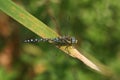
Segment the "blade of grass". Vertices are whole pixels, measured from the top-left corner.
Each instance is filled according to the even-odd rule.
[[[10,0],[0,0],[0,9],[8,15],[12,17],[14,19],[23,25],[27,28],[29,29],[38,35],[44,38],[51,38],[58,37],[59,35],[42,22],[41,21],[37,19],[26,11],[14,3]],[[88,66],[93,69],[106,76],[112,76],[111,72],[112,73],[110,70],[107,70],[107,67],[106,67],[99,62],[95,63],[94,63],[84,56],[77,50],[73,47],[72,46],[68,47],[67,51],[66,48],[65,50],[66,46],[63,46],[58,49],[60,49],[71,56],[80,60]],[[102,67],[100,66],[101,64],[102,66]]]
[[[26,11],[14,3],[10,0],[0,0],[0,9],[7,14],[16,20],[27,28],[29,29],[38,35],[42,37],[47,38],[52,37],[50,38],[54,37],[58,37],[58,34],[46,26],[45,24],[34,17]]]

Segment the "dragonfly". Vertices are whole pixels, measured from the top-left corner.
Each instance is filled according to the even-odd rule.
[[[60,36],[62,37],[50,38],[46,38],[36,39],[38,38],[34,39],[27,39],[23,42],[28,43],[42,42],[48,42],[56,45],[57,46],[70,46],[77,43],[78,40],[74,37],[66,36]]]

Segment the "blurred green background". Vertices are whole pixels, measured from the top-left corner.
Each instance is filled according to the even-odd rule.
[[[76,37],[78,40],[78,44],[75,45],[76,48],[81,51],[81,50],[87,54],[91,55],[97,59],[102,63],[115,72],[115,75],[120,75],[120,4],[119,6],[120,1],[118,0],[12,0],[16,3],[25,9],[34,16],[42,21],[46,24],[51,28],[61,35],[68,35]],[[20,24],[13,20],[8,17],[4,17],[2,11],[0,14],[1,19],[0,20],[0,55],[0,80],[114,80],[99,74],[92,70],[80,61],[65,54],[54,46],[48,43],[43,42],[37,43],[24,43],[25,38],[26,39],[35,38],[39,38],[38,36]],[[12,26],[5,29],[3,28],[2,25],[7,25]],[[10,50],[11,52],[8,51]]]

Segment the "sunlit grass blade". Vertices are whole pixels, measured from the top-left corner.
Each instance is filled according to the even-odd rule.
[[[23,25],[27,28],[29,29],[38,35],[44,38],[45,38],[48,37],[46,38],[52,37],[50,38],[54,37],[57,37],[59,35],[56,33],[45,25],[45,24],[36,18],[34,17],[26,11],[19,6],[12,2],[10,1],[12,0],[0,0],[0,9],[10,16]]]

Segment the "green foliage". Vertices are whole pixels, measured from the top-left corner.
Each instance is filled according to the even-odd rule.
[[[18,15],[14,14],[15,10],[11,13],[9,13],[12,9],[11,4],[9,4],[9,1],[4,4],[0,4],[0,9],[1,9],[12,17],[17,20],[18,20],[22,25],[24,21],[26,23],[24,26],[36,33],[36,31],[38,35],[42,37],[54,37],[58,36],[57,34],[53,32],[49,29],[42,23],[35,19],[32,15],[33,15],[44,22],[44,23],[48,25],[59,33],[59,32],[63,35],[74,35],[78,40],[78,44],[76,45],[79,49],[80,48],[88,53],[92,54],[92,55],[103,63],[105,64],[114,71],[116,72],[116,75],[120,75],[120,66],[119,62],[120,52],[120,36],[119,38],[120,30],[120,13],[119,15],[120,9],[119,0],[66,0],[48,0],[50,1],[47,5],[46,0],[18,0],[22,2],[24,7],[29,12],[33,14],[31,15],[29,14],[19,8],[14,5],[13,7],[17,10],[18,8],[20,13],[25,13],[24,19]],[[22,55],[21,56],[21,61],[32,66],[36,63],[46,64],[46,70],[41,73],[39,73],[35,76],[33,80],[49,80],[61,80],[105,80],[109,79],[105,77],[96,73],[95,73],[83,65],[83,63],[64,54],[52,45],[49,45],[49,43],[37,43],[32,46],[33,47],[37,46],[37,51],[34,47],[33,53],[37,54],[33,54],[29,53],[30,48],[32,50],[30,46],[26,53],[25,52],[21,50]],[[31,37],[38,38],[38,36],[33,33],[28,31],[28,33],[23,33],[25,29],[24,28],[20,28],[21,32],[21,36],[25,38],[27,36],[27,37]],[[49,14],[47,9],[48,9],[52,10],[53,16]],[[57,22],[57,28],[54,22],[54,20],[50,17],[54,17]],[[11,7],[11,9],[6,8],[2,6],[5,5],[8,7]],[[0,76],[4,75],[3,71],[1,72],[0,70]],[[12,80],[9,78],[7,79],[1,79],[4,80]],[[36,28],[32,29],[32,27],[33,26]],[[17,64],[22,65],[21,63],[17,63]],[[33,17],[30,20],[29,17]],[[27,44],[21,44],[22,46]],[[42,63],[40,61],[46,61]],[[0,0],[1,3],[1,1],[6,1],[4,0]],[[23,77],[27,76],[28,77],[27,75],[23,76]],[[35,25],[30,25],[33,24]]]

